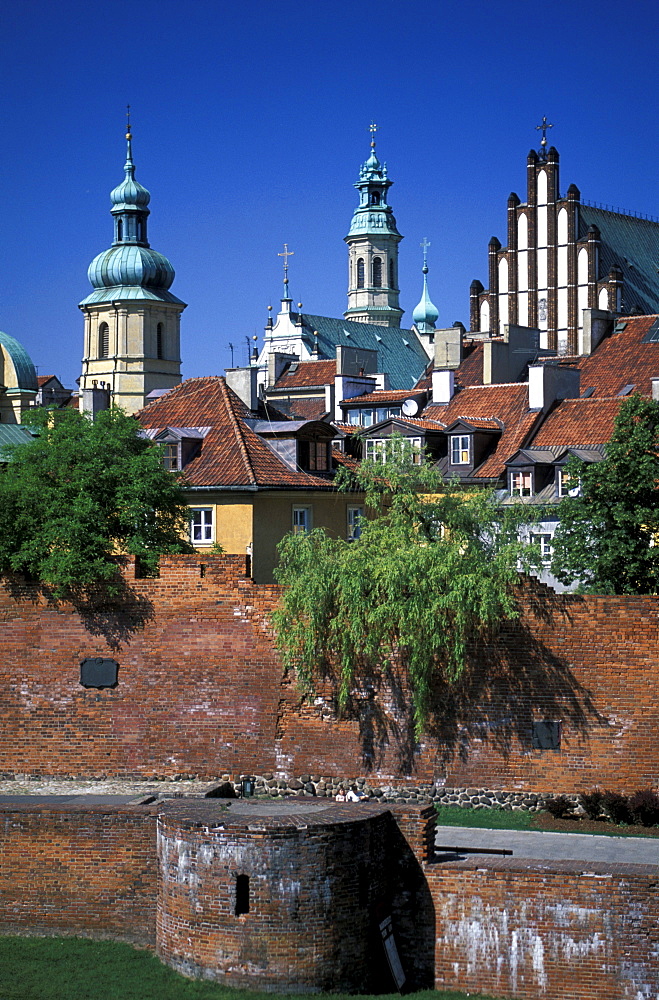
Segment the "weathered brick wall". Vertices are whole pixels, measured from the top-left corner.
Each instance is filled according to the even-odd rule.
[[[587,598],[557,595],[534,583],[520,591],[521,617],[505,624],[497,639],[472,651],[470,667],[456,690],[437,687],[436,711],[421,741],[413,736],[404,676],[393,670],[387,679],[371,678],[355,689],[346,716],[338,718],[329,688],[304,703],[292,675],[283,676],[268,621],[278,591],[273,587],[255,586],[243,575],[240,557],[163,557],[160,579],[129,581],[131,589],[119,609],[91,612],[49,603],[28,586],[0,590],[0,689],[4,692],[0,737],[0,773],[143,776],[185,774],[208,776],[254,772],[285,776],[370,774],[371,783],[437,781],[445,785],[572,792],[597,786],[631,790],[657,782],[659,775],[659,700],[656,694],[659,629],[658,598]],[[79,660],[91,656],[111,656],[119,661],[119,685],[113,689],[85,689],[79,685]],[[544,718],[562,723],[561,750],[533,750],[531,743],[532,722]]]
[[[156,812],[150,807],[84,807],[73,810],[51,806],[22,805],[19,809],[0,804],[1,849],[0,854],[0,934],[58,934],[117,939],[144,945],[154,945],[157,881],[156,832]]]
[[[512,859],[495,860],[480,858],[476,861],[431,866],[426,871],[435,911],[435,987],[533,1000],[542,997],[559,997],[563,1000],[634,1000],[659,995],[659,895],[656,891],[657,867],[619,864],[613,868],[593,863],[534,862],[526,867]]]

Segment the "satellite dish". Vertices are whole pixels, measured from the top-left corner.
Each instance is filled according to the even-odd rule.
[[[419,401],[412,397],[404,401],[402,405],[402,414],[409,417],[415,417],[419,412],[420,408]]]

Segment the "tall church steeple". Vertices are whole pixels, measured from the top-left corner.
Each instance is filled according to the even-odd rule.
[[[135,178],[135,166],[132,156],[132,134],[129,120],[126,132],[126,156],[124,180],[111,192],[111,213],[114,218],[114,238],[111,248],[98,255],[90,264],[88,276],[94,290],[79,304],[85,318],[83,369],[79,388],[88,389],[101,382],[109,386],[112,403],[131,413],[143,407],[147,394],[156,389],[168,389],[180,383],[180,316],[186,305],[169,291],[175,276],[174,268],[166,257],[150,248],[147,237],[150,194]]]
[[[349,233],[345,238],[349,251],[348,309],[343,315],[347,319],[389,326],[399,326],[403,311],[399,306],[398,271],[398,244],[402,238],[397,229],[395,217],[387,200],[392,181],[388,179],[386,164],[381,164],[376,154],[375,134],[377,126],[371,124],[371,154],[360,169],[359,178],[355,185],[359,192],[360,202],[354,213]]]

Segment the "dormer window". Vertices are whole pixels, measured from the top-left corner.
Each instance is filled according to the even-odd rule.
[[[450,439],[451,451],[451,465],[468,465],[471,461],[471,435],[452,435]]]
[[[165,444],[163,447],[163,463],[165,468],[169,471],[180,471],[180,465],[179,444]]]
[[[329,467],[329,449],[327,441],[298,441],[298,464],[303,470],[314,471],[328,471]]]
[[[561,498],[568,496],[577,496],[580,492],[580,481],[571,476],[563,469],[558,469],[557,495]]]
[[[531,471],[526,472],[519,471],[510,473],[510,491],[511,495],[517,495],[521,497],[531,497],[533,492],[533,475]]]

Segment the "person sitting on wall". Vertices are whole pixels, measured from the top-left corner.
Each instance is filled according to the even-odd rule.
[[[345,789],[342,784],[339,788],[335,797],[336,802],[342,802],[346,801],[346,796]]]
[[[359,789],[356,784],[353,784],[348,792],[346,796],[346,800],[352,802],[357,802],[361,801],[366,798],[365,794]]]

